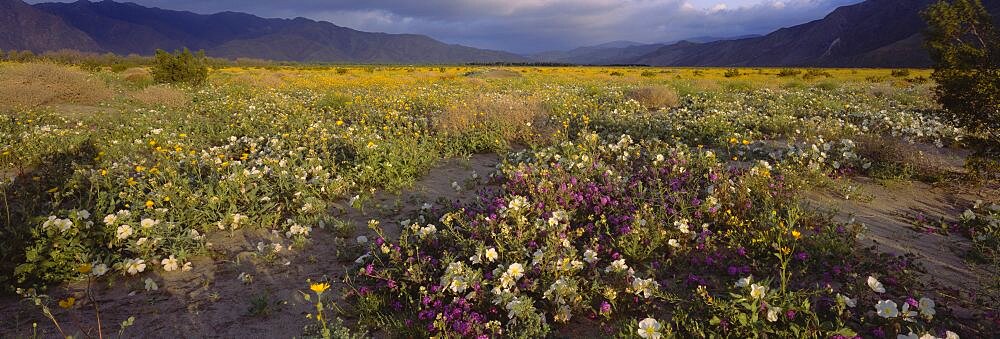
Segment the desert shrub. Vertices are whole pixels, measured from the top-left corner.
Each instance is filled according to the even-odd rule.
[[[121,72],[121,79],[128,83],[136,86],[141,87],[147,86],[153,83],[153,78],[151,73],[148,68],[140,67],[134,67],[125,70]]]
[[[907,77],[911,74],[909,69],[895,69],[891,71],[891,76],[896,77],[903,77],[903,78]]]
[[[676,91],[669,87],[665,86],[645,86],[627,91],[626,96],[631,99],[635,100],[647,108],[652,109],[656,109],[677,107],[680,103],[680,99]]]
[[[185,92],[172,86],[163,84],[148,87],[131,94],[132,98],[141,103],[150,106],[179,107],[183,106],[189,103],[191,99]]]
[[[624,74],[624,73],[617,71],[613,71],[608,74],[611,76],[623,76]]]
[[[339,75],[343,75],[348,73],[348,69],[344,68],[338,68],[334,71]]]
[[[654,77],[658,74],[656,72],[650,71],[644,71],[639,74],[643,77]]]
[[[784,68],[779,71],[777,75],[780,77],[785,77],[796,76],[802,73],[800,70],[788,68]]]
[[[968,174],[967,177],[974,182],[1000,182],[1000,159],[981,155],[973,155],[968,158],[964,166]]]
[[[741,75],[739,69],[733,68],[729,69],[727,69],[724,74],[724,75],[726,78],[737,77]]]
[[[828,78],[832,77],[832,74],[824,70],[820,69],[808,69],[803,76],[803,79],[807,80],[816,79],[814,78],[824,77]]]
[[[193,53],[186,49],[172,53],[161,50],[156,51],[154,64],[152,70],[152,76],[155,82],[160,83],[199,85],[205,82],[208,76],[208,69],[204,52]]]
[[[550,135],[546,130],[546,124],[548,120],[548,112],[540,100],[536,98],[507,94],[492,93],[473,96],[445,109],[434,117],[433,122],[435,130],[453,137],[454,144],[451,148],[460,149],[459,153],[466,152],[499,151],[508,147],[513,143],[525,145],[534,145]],[[537,129],[542,133],[534,133]]]
[[[993,20],[979,0],[956,0],[954,1],[941,1],[929,7],[923,14],[928,23],[927,39],[926,43],[932,59],[935,63],[932,79],[938,84],[936,91],[938,101],[945,109],[946,118],[958,125],[972,130],[991,134],[996,138],[1000,138],[1000,68],[1000,36],[993,27]]]
[[[113,93],[103,81],[85,72],[70,67],[47,63],[26,63],[10,65],[0,69],[0,109],[13,109],[19,107],[34,107],[46,105],[61,104],[93,105],[112,98]]]
[[[938,182],[948,174],[947,165],[939,159],[925,154],[918,148],[912,144],[893,138],[866,136],[857,137],[857,152],[860,157],[870,162],[871,166],[867,170],[873,178],[888,180],[908,180],[915,179],[930,182]]]

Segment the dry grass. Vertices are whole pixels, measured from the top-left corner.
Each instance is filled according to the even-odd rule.
[[[148,68],[140,67],[136,67],[134,68],[130,68],[122,72],[121,75],[122,79],[127,82],[132,84],[143,85],[152,83],[153,79],[151,73]]]
[[[151,106],[180,107],[187,105],[191,100],[188,94],[183,91],[168,85],[157,85],[147,87],[139,91],[132,93],[132,98],[146,105]]]
[[[660,109],[676,107],[680,105],[680,97],[673,89],[666,86],[648,86],[634,89],[627,92],[626,96],[631,99],[635,100],[647,108],[652,109]]]
[[[28,63],[26,64],[14,64],[0,68],[0,109],[7,110],[53,105],[69,104],[82,105],[95,105],[111,98],[114,94],[103,81],[87,73],[75,68],[45,63]]]
[[[933,182],[939,181],[947,175],[960,171],[963,163],[964,155],[956,153],[947,148],[939,149],[929,145],[913,144],[894,138],[888,137],[861,136],[856,138],[858,147],[858,155],[872,162],[875,166],[872,170],[872,176],[879,179],[887,179],[904,180],[917,179],[922,181]]]
[[[531,144],[541,140],[552,133],[548,125],[549,112],[538,98],[521,96],[509,94],[485,93],[458,101],[457,105],[449,107],[435,118],[436,129],[441,132],[458,134],[485,129],[494,129],[499,133],[499,137],[509,142]]]

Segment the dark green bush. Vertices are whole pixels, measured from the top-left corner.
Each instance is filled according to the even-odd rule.
[[[208,76],[208,68],[203,50],[193,54],[186,48],[181,51],[177,51],[170,53],[163,50],[157,50],[155,55],[154,62],[152,69],[152,75],[155,82],[160,83],[199,85],[203,84]]]
[[[780,77],[784,77],[795,76],[801,74],[801,71],[796,69],[786,68],[780,70],[777,75]]]
[[[932,78],[938,84],[936,91],[938,101],[945,109],[944,113],[947,119],[958,125],[973,131],[985,133],[995,139],[1000,139],[1000,37],[994,29],[992,18],[979,0],[960,0],[946,1],[942,0],[928,7],[923,14],[928,24],[926,46],[936,66]]]
[[[731,68],[733,69],[727,69],[725,73],[724,74],[725,77],[729,78],[733,77],[737,77],[741,75],[739,70],[735,68]]]
[[[891,76],[896,77],[907,77],[911,74],[909,69],[896,69],[891,71]]]

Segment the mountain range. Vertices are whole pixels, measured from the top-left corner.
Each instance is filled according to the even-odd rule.
[[[816,66],[839,67],[928,67],[932,62],[924,49],[922,35],[925,25],[919,13],[935,0],[870,0],[838,8],[823,18],[799,25],[779,29],[766,35],[724,38],[706,37],[673,42],[648,44],[628,41],[618,41],[566,51],[553,51],[524,55],[444,43],[423,35],[375,33],[360,31],[306,18],[270,19],[238,12],[223,12],[209,15],[147,7],[113,1],[27,4],[19,0],[0,0],[0,50],[31,50],[36,52],[63,49],[124,54],[151,54],[155,49],[202,48],[209,56],[229,58],[239,57],[307,62],[392,63],[547,62],[602,65],[611,64],[642,64],[656,66]],[[1000,18],[1000,0],[982,0],[995,19]]]
[[[181,48],[204,49],[209,56],[229,58],[238,57],[309,62],[419,63],[516,62],[531,61],[517,54],[443,43],[423,35],[362,32],[323,21],[316,21],[304,18],[286,19],[268,19],[244,13],[224,12],[208,15],[146,7],[135,4],[110,1],[90,2],[85,0],[69,3],[54,2],[28,5],[20,0],[0,0],[0,30],[13,33],[11,38],[0,38],[0,49],[12,49],[42,51],[68,48],[77,50],[149,55],[157,49],[171,50]]]

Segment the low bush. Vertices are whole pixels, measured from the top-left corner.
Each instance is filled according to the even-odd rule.
[[[648,109],[659,109],[676,107],[680,105],[680,98],[676,92],[672,88],[665,86],[645,86],[627,91],[626,96],[630,99],[635,100]]]
[[[186,49],[172,53],[161,50],[156,51],[154,64],[152,68],[152,76],[155,82],[160,83],[182,84],[193,85],[200,85],[204,83],[208,76],[208,68],[204,52],[200,51],[195,54]]]

